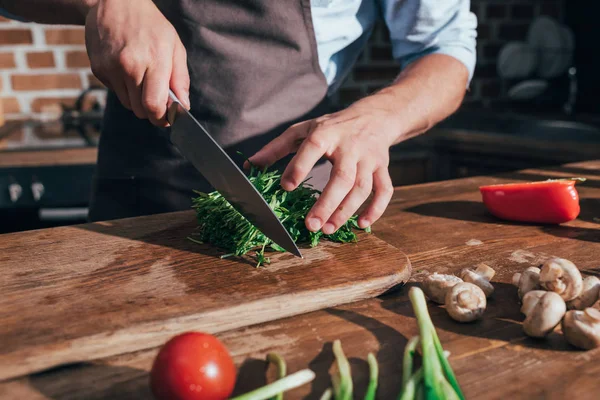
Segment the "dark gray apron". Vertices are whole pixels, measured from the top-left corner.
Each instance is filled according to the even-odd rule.
[[[328,111],[326,97],[327,83],[319,66],[309,0],[155,0],[156,4],[175,27],[188,53],[188,64],[191,81],[190,95],[191,109],[196,118],[205,123],[208,131],[240,166],[244,160],[237,152],[249,157],[295,122],[319,116]],[[170,143],[165,130],[152,126],[148,121],[137,119],[132,112],[121,106],[114,94],[109,93],[99,148],[98,162],[90,208],[90,219],[96,221],[182,210],[191,207],[192,190],[208,191],[213,189]],[[313,170],[311,183],[321,189],[329,177],[330,163],[322,163]],[[276,166],[282,170],[289,157]]]

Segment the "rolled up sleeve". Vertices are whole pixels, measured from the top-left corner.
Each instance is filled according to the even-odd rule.
[[[463,63],[469,71],[469,84],[473,76],[476,60],[477,17],[470,11],[470,0],[380,0],[385,21],[388,27],[393,48],[393,54],[403,67],[423,56],[429,54],[443,54],[451,56]]]

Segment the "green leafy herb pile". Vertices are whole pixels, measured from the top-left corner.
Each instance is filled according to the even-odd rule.
[[[223,249],[229,253],[222,257],[232,256],[242,256],[254,250],[258,264],[269,263],[269,259],[265,255],[265,250],[269,249],[282,252],[286,251],[270,240],[237,211],[231,205],[219,192],[215,191],[210,193],[195,192],[198,196],[193,199],[193,207],[196,211],[199,231],[190,237],[192,241],[200,243],[209,243]],[[345,243],[356,241],[357,237],[353,229],[358,229],[357,216],[354,216],[332,235],[324,235],[321,231],[311,232],[305,226],[305,217],[316,201],[316,197],[320,192],[311,187],[305,180],[296,190],[289,192],[283,190],[280,185],[281,175],[278,171],[268,171],[251,167],[249,179],[268,203],[296,243],[309,243],[311,247],[316,246],[322,238],[336,242]]]

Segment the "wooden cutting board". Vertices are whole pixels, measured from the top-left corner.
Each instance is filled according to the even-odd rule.
[[[195,216],[191,211],[28,232],[0,236],[0,375],[0,381],[60,365],[90,360],[158,346],[177,333],[194,330],[216,333],[376,296],[408,280],[411,270],[409,261],[405,254],[372,235],[361,233],[358,242],[344,245],[323,241],[317,248],[303,250],[304,260],[285,253],[273,256],[271,265],[257,269],[248,260],[220,259],[221,253],[215,249],[190,242],[185,237],[195,229]]]

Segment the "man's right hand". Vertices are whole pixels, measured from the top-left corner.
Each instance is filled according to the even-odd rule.
[[[170,88],[185,105],[189,107],[189,89],[190,81],[187,65],[186,51],[175,29],[151,0],[124,1],[120,0],[99,0],[86,17],[86,43],[93,73],[110,89],[114,91],[123,105],[134,112],[138,118],[148,119],[154,124],[162,127],[167,126],[166,113],[170,101],[168,92]]]

